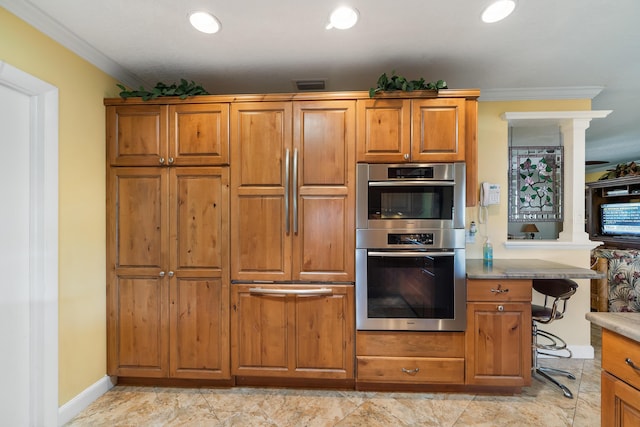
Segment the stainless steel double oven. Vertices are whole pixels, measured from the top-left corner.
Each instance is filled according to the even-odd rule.
[[[356,244],[356,325],[358,330],[384,330],[461,331],[465,329],[466,317],[465,253],[465,163],[443,164],[357,164]]]

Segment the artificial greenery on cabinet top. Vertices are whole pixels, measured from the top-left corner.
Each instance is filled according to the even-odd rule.
[[[387,91],[406,91],[429,90],[433,90],[437,91],[441,89],[447,89],[448,87],[446,81],[442,80],[438,80],[433,82],[426,82],[424,78],[421,78],[417,80],[409,80],[405,77],[396,75],[395,71],[392,71],[390,78],[385,72],[377,79],[377,87],[369,89],[369,97],[374,97],[376,93]]]
[[[179,96],[181,100],[191,96],[210,94],[201,86],[192,81],[189,82],[182,78],[179,85],[175,83],[170,85],[160,82],[157,83],[155,87],[150,90],[146,90],[142,86],[137,90],[129,90],[124,86],[118,83],[117,85],[121,90],[120,97],[124,99],[132,97],[141,97],[143,101],[155,99],[159,97],[172,96]]]

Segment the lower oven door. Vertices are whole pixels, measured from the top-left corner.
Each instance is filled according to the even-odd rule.
[[[465,249],[434,251],[420,251],[356,249],[356,324],[358,330],[382,330],[465,331],[466,320]]]

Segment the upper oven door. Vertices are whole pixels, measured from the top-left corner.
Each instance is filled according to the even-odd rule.
[[[358,164],[357,228],[363,229],[418,228],[464,228],[464,164],[404,165],[378,165]]]

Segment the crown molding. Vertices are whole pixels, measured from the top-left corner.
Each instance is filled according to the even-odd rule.
[[[592,99],[598,95],[604,88],[603,86],[578,86],[574,87],[549,87],[527,88],[482,89],[479,101],[506,101],[529,100],[572,99]]]
[[[102,53],[64,26],[46,14],[27,0],[0,0],[0,6],[6,9],[38,30],[51,38],[98,68],[126,85],[130,87],[137,87],[145,84],[140,78],[126,69],[116,62]]]

